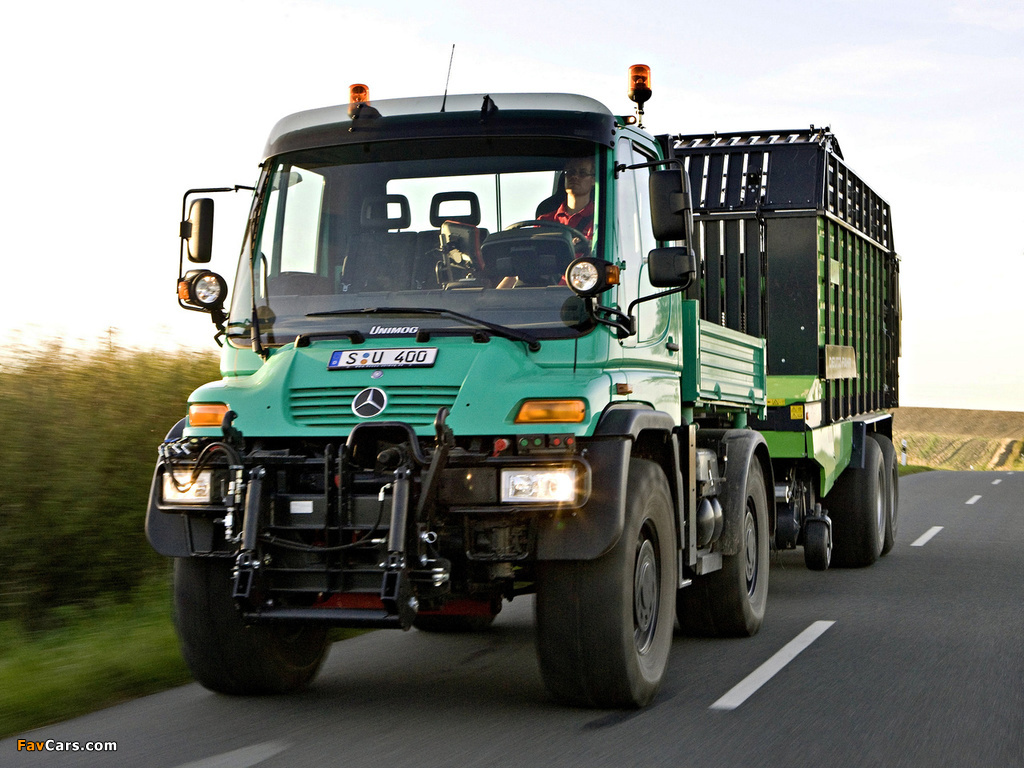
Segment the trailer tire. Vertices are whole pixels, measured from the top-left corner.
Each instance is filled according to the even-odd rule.
[[[880,555],[884,556],[890,552],[894,545],[898,527],[899,485],[899,468],[895,449],[890,439],[883,435],[874,432],[870,437],[878,444],[882,454],[883,468],[886,481],[884,492],[886,503],[886,521],[884,531],[884,541]]]
[[[884,543],[887,515],[885,492],[886,481],[881,449],[874,439],[866,439],[863,444],[864,456],[864,468],[848,467],[840,476],[823,504],[828,510],[833,523],[833,553],[832,564],[841,567],[864,567],[873,564],[881,555]]]
[[[763,472],[757,459],[752,459],[748,469],[740,530],[741,540],[740,550],[734,555],[724,556],[722,569],[694,579],[693,584],[678,591],[676,604],[678,620],[683,631],[690,635],[721,637],[742,637],[755,635],[762,625],[767,603],[769,559],[769,544],[768,503]]]
[[[657,463],[641,459],[630,460],[626,494],[625,529],[611,551],[594,560],[538,562],[536,607],[538,656],[545,685],[554,698],[571,705],[606,708],[638,708],[651,702],[660,687],[673,637],[673,597],[677,585],[672,504],[667,478]]]
[[[832,548],[831,529],[826,519],[812,518],[806,518],[804,525],[804,554],[806,567],[811,570],[822,571],[827,570],[831,562]]]
[[[319,670],[329,647],[326,627],[311,625],[270,624],[246,626],[232,599],[231,562],[225,559],[203,558],[177,558],[174,565],[174,619],[183,656],[194,678],[205,687],[216,692],[235,695],[249,695],[283,693],[298,689],[309,683]]]

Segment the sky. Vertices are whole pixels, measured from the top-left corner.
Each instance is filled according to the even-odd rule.
[[[850,168],[891,204],[895,247],[901,258],[902,307],[901,405],[1024,411],[1024,233],[1016,195],[1024,175],[1024,4],[1017,0],[819,0],[815,3],[762,0],[591,2],[396,0],[182,0],[171,2],[37,0],[5,10],[5,42],[0,49],[4,102],[0,133],[12,172],[0,189],[4,223],[0,340],[16,346],[41,337],[88,345],[110,338],[159,353],[169,347],[214,348],[208,316],[179,309],[175,299],[182,196],[188,188],[254,184],[267,135],[277,119],[295,111],[346,102],[349,83],[367,83],[375,100],[443,92],[454,44],[449,93],[574,92],[597,98],[619,114],[633,113],[625,92],[629,64],[651,65],[654,96],[646,107],[645,126],[655,134],[832,126]],[[249,198],[243,193],[218,199],[213,268],[232,280]]]

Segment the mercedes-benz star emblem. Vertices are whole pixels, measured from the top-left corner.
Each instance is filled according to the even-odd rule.
[[[387,407],[387,395],[383,390],[375,387],[371,387],[360,391],[354,398],[351,405],[351,409],[355,415],[361,418],[371,418],[380,414]]]

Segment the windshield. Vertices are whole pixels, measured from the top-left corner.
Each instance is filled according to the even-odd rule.
[[[411,329],[453,333],[474,331],[474,320],[483,328],[508,329],[536,339],[573,337],[591,328],[582,302],[566,288],[563,273],[572,259],[598,249],[602,155],[590,143],[572,140],[491,138],[381,142],[305,150],[273,159],[265,178],[253,249],[245,248],[233,294],[228,336],[239,345],[248,345],[255,315],[263,345],[284,344],[303,334],[342,334],[387,335],[388,330]]]

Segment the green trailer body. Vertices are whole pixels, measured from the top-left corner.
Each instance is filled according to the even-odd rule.
[[[866,430],[892,437],[888,410],[898,405],[898,360],[900,348],[899,261],[893,246],[891,207],[846,166],[836,140],[828,129],[807,129],[662,137],[667,150],[685,162],[695,198],[695,211],[703,246],[702,280],[694,289],[707,320],[766,337],[768,358],[768,415],[750,423],[766,437],[774,460],[807,458],[820,466],[819,493],[825,496],[854,456],[854,447]]]
[[[328,626],[460,631],[486,629],[505,601],[535,593],[539,660],[545,683],[556,699],[583,706],[640,707],[657,695],[677,620],[687,632],[725,637],[756,633],[766,611],[770,547],[804,545],[810,567],[828,567],[836,527],[836,553],[859,565],[853,545],[881,555],[880,530],[893,520],[894,460],[881,439],[896,395],[897,289],[888,208],[850,176],[823,134],[786,134],[786,161],[775,141],[653,137],[592,99],[565,94],[497,94],[353,103],[290,115],[272,129],[233,285],[208,270],[212,202],[193,189],[183,201],[178,298],[183,308],[209,312],[223,340],[222,377],[191,394],[188,413],[161,444],[146,519],[146,533],[155,550],[175,559],[175,616],[186,660],[204,686],[231,694],[291,691],[312,680],[326,652]],[[566,207],[593,220],[559,223]],[[574,185],[594,167],[590,195]]]

